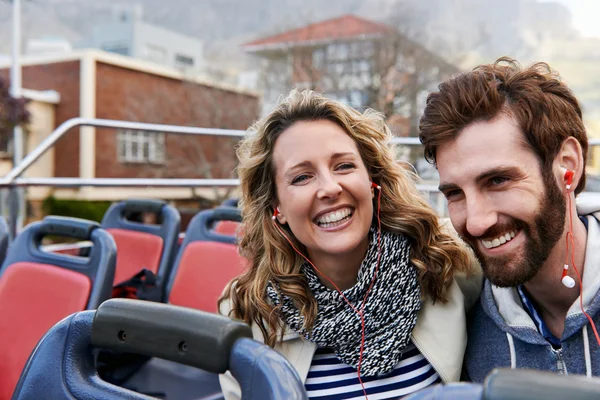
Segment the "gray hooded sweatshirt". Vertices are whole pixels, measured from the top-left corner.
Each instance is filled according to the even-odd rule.
[[[578,374],[590,376],[600,376],[600,349],[589,322],[581,310],[579,297],[571,306],[567,314],[560,349],[554,349],[538,330],[534,322],[523,306],[516,288],[498,288],[486,280],[480,301],[470,312],[468,327],[468,342],[465,357],[465,367],[470,379],[481,383],[493,368],[525,368],[554,371],[563,374]],[[584,308],[594,321],[596,328],[600,333],[600,195],[584,193],[577,197],[577,213],[587,218],[588,228],[583,281],[583,302]]]

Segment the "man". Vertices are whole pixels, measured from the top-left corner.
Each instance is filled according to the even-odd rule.
[[[481,382],[493,368],[502,367],[542,369],[568,374],[600,375],[600,339],[582,311],[579,296],[583,292],[583,307],[598,326],[600,322],[600,236],[600,212],[600,196],[579,195],[575,211],[575,198],[585,187],[588,143],[579,104],[572,93],[547,64],[540,63],[523,69],[513,60],[504,57],[491,65],[483,65],[440,84],[438,92],[430,94],[420,125],[420,139],[424,145],[426,158],[437,165],[440,177],[440,190],[447,198],[450,218],[456,230],[473,249],[480,260],[486,280],[480,302],[471,312],[465,367],[472,380]]]

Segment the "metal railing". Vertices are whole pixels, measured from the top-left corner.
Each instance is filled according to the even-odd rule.
[[[88,127],[122,129],[128,129],[159,133],[166,133],[188,135],[231,137],[242,137],[248,134],[247,130],[239,130],[204,128],[110,120],[104,119],[80,118],[74,118],[64,122],[58,127],[30,153],[7,173],[4,177],[0,178],[0,188],[43,186],[64,188],[82,187],[86,186],[95,187],[236,187],[240,184],[238,179],[180,179],[176,178],[164,179],[132,178],[70,178],[58,177],[42,178],[20,177],[25,171],[71,129],[78,127]],[[434,184],[417,185],[419,190],[429,196],[433,207],[441,214],[445,213],[445,201]],[[393,144],[405,146],[417,146],[422,145],[417,137],[397,137],[392,140]],[[589,146],[600,145],[600,139],[589,139]]]
[[[40,186],[63,187],[81,187],[85,186],[98,187],[215,187],[236,187],[240,184],[238,179],[182,179],[172,178],[168,179],[130,178],[64,178],[60,177],[44,178],[20,178],[22,174],[72,128],[85,126],[89,127],[137,130],[158,133],[170,133],[174,134],[231,137],[242,137],[249,133],[243,130],[216,129],[210,128],[185,127],[181,126],[86,118],[74,118],[64,122],[58,127],[18,164],[11,169],[4,177],[0,178],[0,187],[21,187]],[[393,138],[393,144],[414,146],[420,144],[418,138]],[[437,187],[430,185],[421,185],[420,189],[427,192],[437,191]]]

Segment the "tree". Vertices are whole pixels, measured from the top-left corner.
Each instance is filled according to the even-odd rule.
[[[13,136],[14,128],[18,126],[23,126],[23,127],[29,123],[30,115],[26,108],[27,101],[24,98],[16,99],[10,95],[8,83],[0,77],[0,153],[4,153],[6,156],[12,154]]]

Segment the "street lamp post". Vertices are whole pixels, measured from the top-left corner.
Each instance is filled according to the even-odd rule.
[[[20,60],[21,42],[21,4],[20,0],[12,0],[12,20],[13,24],[12,29],[12,60],[10,73],[11,79],[10,93],[13,98],[18,99],[22,97],[22,80]],[[11,232],[13,239],[17,232],[23,225],[24,214],[25,208],[23,192],[22,188],[13,188],[9,200],[10,220],[9,220]],[[14,129],[13,144],[13,165],[17,165],[23,158],[23,131],[21,126],[17,125]]]

